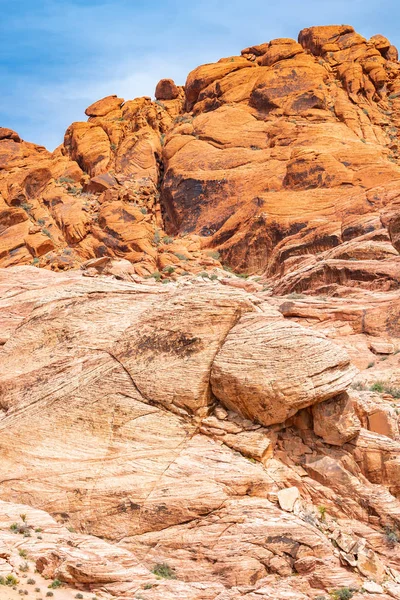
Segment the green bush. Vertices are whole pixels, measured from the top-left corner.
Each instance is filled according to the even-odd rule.
[[[174,579],[177,577],[176,576],[173,570],[168,564],[164,563],[157,563],[153,568],[151,572],[155,575],[160,578],[169,579]]]
[[[62,587],[62,585],[63,585],[61,581],[57,579],[56,579],[47,587],[49,588],[56,589]]]
[[[154,278],[155,280],[159,282],[161,278],[161,273],[158,271],[153,272],[150,276],[150,278]]]
[[[19,582],[19,581],[14,575],[10,574],[5,577],[0,576],[0,585],[8,586],[12,587],[17,585]]]
[[[335,600],[350,600],[353,596],[355,591],[347,587],[344,587],[337,590],[333,593],[332,598]]]

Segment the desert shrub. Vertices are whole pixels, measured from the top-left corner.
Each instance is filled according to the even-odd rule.
[[[164,266],[163,273],[171,274],[175,272],[175,267],[169,265],[165,267]]]
[[[14,575],[10,574],[5,577],[1,576],[0,579],[0,585],[13,587],[17,585],[19,581],[18,580]]]
[[[170,244],[174,242],[172,241],[174,241],[172,237],[168,236],[165,236],[162,238],[162,242],[165,244]]]
[[[166,579],[175,579],[176,577],[174,571],[168,564],[164,563],[157,563],[153,568],[151,572],[158,577]]]
[[[220,258],[220,253],[217,251],[209,251],[211,252],[207,252],[208,256],[216,260],[219,260]]]
[[[56,182],[61,184],[66,183],[75,183],[74,179],[70,178],[72,177],[67,177],[63,176],[56,180]]]
[[[56,589],[61,587],[62,586],[62,582],[60,580],[56,579],[47,587],[51,588]]]
[[[29,564],[26,562],[25,562],[20,565],[19,566],[19,570],[23,572],[25,572],[29,571]]]
[[[353,596],[355,591],[347,587],[343,587],[333,592],[332,598],[335,600],[350,600]]]
[[[158,271],[153,272],[150,276],[150,278],[154,278],[156,281],[160,281],[161,277],[161,273]]]
[[[160,234],[158,230],[156,230],[153,237],[153,243],[157,245],[160,243]]]
[[[398,536],[396,532],[390,527],[385,527],[385,537],[387,542],[391,545],[397,544],[400,541]]]
[[[35,585],[36,582],[35,581],[33,578],[29,578],[27,581],[27,584],[31,585]]]

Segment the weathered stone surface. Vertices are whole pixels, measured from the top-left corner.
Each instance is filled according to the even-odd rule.
[[[155,92],[155,96],[157,100],[174,100],[179,97],[179,90],[172,79],[162,79],[157,85]]]
[[[277,495],[279,504],[282,510],[289,512],[293,512],[296,503],[300,498],[299,490],[295,487],[290,488],[286,488],[279,491]]]
[[[52,153],[0,127],[0,267],[0,315],[0,576],[19,572],[21,548],[44,593],[49,578],[61,579],[60,600],[77,597],[158,600],[314,600],[346,587],[357,589],[353,597],[400,598],[400,465],[399,452],[400,247],[398,143],[400,76],[397,49],[381,34],[367,40],[345,25],[304,29],[297,40],[282,38],[243,49],[242,54],[199,67],[188,75],[185,89],[164,78],[157,86],[155,103],[148,96],[127,101],[110,95],[87,108],[88,122],[71,124],[60,147]],[[172,579],[157,577],[159,568]],[[19,591],[0,585],[15,597]]]
[[[313,406],[312,410],[314,426],[314,432],[319,436],[323,438],[326,443],[334,445],[341,446],[355,437],[359,432],[361,428],[361,424],[355,412],[352,399],[345,391],[340,395],[329,400]]]
[[[347,354],[320,335],[316,336],[306,329],[279,319],[271,319],[267,322],[258,315],[250,315],[242,318],[229,334],[222,348],[217,355],[213,364],[211,379],[213,393],[228,407],[241,413],[246,417],[266,425],[282,422],[303,408],[333,397],[345,389],[350,384],[355,373],[350,365]]]

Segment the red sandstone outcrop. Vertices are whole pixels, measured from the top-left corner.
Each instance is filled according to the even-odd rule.
[[[193,70],[182,88],[167,78],[157,84],[155,102],[146,97],[128,101],[112,95],[93,103],[86,111],[89,121],[71,124],[55,152],[24,141],[12,130],[0,127],[0,268],[0,303],[0,578],[12,574],[25,584],[20,559],[24,554],[44,596],[47,578],[60,580],[64,598],[143,600],[309,600],[350,593],[354,600],[400,598],[400,257],[400,214],[397,128],[400,124],[400,70],[396,48],[380,34],[367,40],[347,26],[305,28],[297,40],[278,39],[244,49],[241,54]]]
[[[21,141],[16,133],[4,128],[0,131],[0,266],[31,263],[62,271],[92,259],[105,256],[130,260],[139,275],[166,279],[219,266],[218,260],[241,272],[257,273],[274,282],[276,294],[331,289],[338,285],[397,290],[399,281],[398,198],[399,169],[397,135],[399,116],[400,73],[396,49],[381,34],[366,40],[347,25],[305,28],[296,40],[280,39],[244,49],[241,54],[199,67],[189,74],[184,88],[165,78],[157,86],[155,103],[146,97],[128,101],[110,95],[87,108],[88,122],[74,123],[66,132],[64,143],[52,154],[40,147]]]

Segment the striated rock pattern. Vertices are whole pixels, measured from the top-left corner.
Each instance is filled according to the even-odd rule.
[[[316,299],[280,299],[242,280],[185,277],[167,286],[128,274],[120,281],[109,275],[86,276],[85,272],[54,273],[27,265],[0,270],[2,348],[0,352],[0,473],[0,542],[3,546],[1,573],[22,579],[14,552],[25,550],[31,570],[37,569],[42,586],[47,578],[61,582],[63,592],[94,594],[99,598],[192,598],[196,600],[258,598],[313,598],[347,588],[354,590],[378,589],[380,598],[400,598],[400,557],[399,416],[393,407],[400,398],[396,385],[372,392],[357,382],[361,375],[352,365],[346,347],[359,336],[359,353],[373,355],[368,335],[328,329],[347,310],[356,325],[357,303],[335,308]],[[364,299],[363,316],[374,310],[373,300]],[[390,337],[393,348],[400,347],[400,334]]]
[[[15,131],[0,127],[0,598],[14,600],[36,589],[39,599],[54,589],[54,599],[143,600],[323,600],[400,599],[400,174],[397,133],[400,122],[400,67],[396,48],[381,34],[366,40],[349,26],[308,27],[297,39],[279,39],[244,49],[241,54],[193,69],[183,87],[166,78],[157,84],[154,101],[146,97],[128,101],[111,95],[86,108],[87,122],[72,123],[55,152],[22,140]]]

